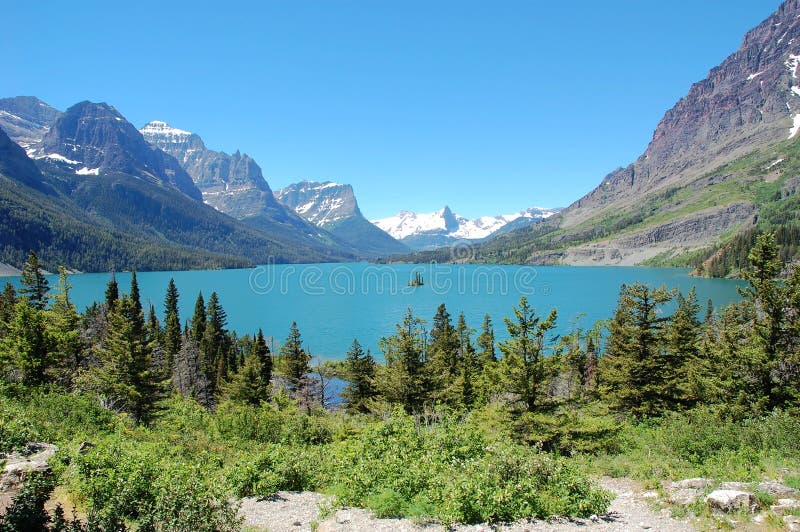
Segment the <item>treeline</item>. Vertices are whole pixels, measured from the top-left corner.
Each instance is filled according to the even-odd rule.
[[[162,313],[141,306],[135,271],[128,292],[121,292],[113,276],[107,286],[105,301],[94,304],[81,316],[69,299],[69,284],[63,271],[53,297],[31,252],[18,293],[8,284],[0,299],[0,362],[5,379],[32,385],[55,383],[96,396],[105,407],[128,413],[137,421],[146,422],[157,413],[159,401],[171,390],[193,398],[209,410],[225,400],[254,405],[269,401],[277,394],[294,399],[305,411],[331,406],[330,380],[336,375],[348,382],[340,397],[350,413],[383,413],[398,405],[408,413],[433,418],[442,410],[467,411],[492,406],[508,410],[519,439],[568,452],[590,448],[612,431],[619,415],[650,417],[715,403],[737,418],[756,416],[775,409],[796,408],[800,399],[798,342],[800,337],[800,268],[789,268],[781,261],[774,234],[760,235],[749,254],[742,300],[717,313],[709,300],[704,314],[693,289],[687,295],[639,284],[622,286],[618,306],[611,321],[556,337],[557,310],[540,315],[523,296],[505,323],[509,339],[496,343],[492,318],[486,314],[479,332],[470,328],[463,313],[454,319],[445,306],[440,305],[428,331],[425,321],[408,311],[393,333],[379,342],[385,363],[380,363],[355,339],[343,363],[313,367],[295,322],[278,353],[272,353],[261,330],[241,338],[227,328],[226,314],[216,293],[198,294],[193,315],[183,321],[178,312],[178,289],[170,280]]]

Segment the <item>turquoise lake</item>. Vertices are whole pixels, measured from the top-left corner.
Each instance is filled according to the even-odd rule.
[[[148,272],[137,273],[144,306],[153,302],[161,320],[165,292],[169,279],[173,277],[180,294],[181,321],[190,319],[198,292],[202,290],[205,300],[215,290],[228,316],[229,328],[241,334],[254,333],[259,327],[279,345],[285,337],[293,320],[297,322],[306,347],[311,353],[324,359],[341,359],[355,337],[379,358],[378,339],[392,333],[408,308],[430,323],[438,305],[444,302],[454,319],[463,311],[470,326],[478,330],[486,312],[493,318],[498,341],[506,337],[503,318],[509,316],[523,294],[542,315],[554,307],[559,311],[557,334],[567,332],[575,326],[590,328],[595,321],[611,317],[617,301],[620,285],[639,281],[652,286],[664,286],[686,292],[695,285],[702,306],[710,297],[718,309],[738,299],[737,281],[689,277],[687,270],[631,267],[565,267],[470,265],[378,265],[363,263],[342,264],[271,265],[239,270]],[[81,274],[70,276],[72,299],[81,311],[92,302],[102,300],[109,274]],[[128,291],[130,273],[116,273],[120,291]],[[425,285],[420,287],[406,286],[417,271],[423,275]],[[51,287],[55,287],[58,276],[50,276]],[[16,284],[19,278],[9,278]]]

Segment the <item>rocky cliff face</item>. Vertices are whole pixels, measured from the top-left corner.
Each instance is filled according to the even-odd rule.
[[[15,142],[26,149],[32,144],[39,142],[52,125],[61,114],[61,112],[35,97],[27,96],[0,98],[0,126],[9,136]]]
[[[303,181],[276,191],[275,196],[280,202],[291,209],[306,220],[327,231],[346,242],[367,257],[371,257],[408,252],[409,248],[375,226],[364,217],[359,208],[351,185],[331,182],[321,182]]]
[[[200,201],[202,196],[190,177],[175,158],[148,144],[138,130],[110,105],[85,101],[71,107],[57,119],[38,144],[29,149],[29,154],[35,158],[46,158],[58,161],[74,169],[74,173],[80,175],[99,175],[122,173],[177,189],[193,199]]]
[[[356,216],[362,216],[357,204],[353,190],[350,185],[336,183],[328,181],[323,183],[307,181],[302,181],[279,190],[275,192],[275,197],[282,203],[291,208],[305,219],[321,227],[325,227],[346,218]]]
[[[261,168],[251,157],[238,151],[231,155],[208,149],[199,135],[175,128],[161,121],[151,121],[140,130],[147,141],[176,158],[191,177],[202,192],[204,201],[218,210],[239,219],[260,215],[264,210],[275,211],[282,216],[286,215],[273,197],[272,191],[263,176]]]
[[[705,79],[693,85],[686,96],[667,112],[659,123],[645,152],[633,164],[610,173],[596,189],[570,206],[564,213],[562,225],[568,227],[578,224],[610,206],[635,202],[637,197],[656,189],[687,184],[706,172],[746,154],[756,148],[794,137],[800,126],[800,0],[787,0],[773,15],[746,34],[739,49],[711,71]]]

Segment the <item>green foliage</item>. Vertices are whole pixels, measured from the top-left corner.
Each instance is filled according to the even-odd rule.
[[[18,532],[45,531],[49,530],[50,517],[44,507],[55,485],[54,479],[50,476],[38,472],[27,477],[20,491],[15,497],[11,506],[0,517],[0,532]]]
[[[506,325],[510,338],[499,345],[503,355],[501,369],[506,389],[517,397],[526,412],[534,412],[542,400],[542,390],[545,385],[544,349],[547,335],[555,326],[557,310],[553,308],[544,321],[528,303],[526,297],[522,295],[518,307],[513,308],[515,319],[506,318]]]
[[[425,321],[414,316],[410,307],[406,313],[401,324],[397,324],[395,335],[381,338],[379,345],[384,354],[386,363],[378,374],[378,388],[381,394],[388,402],[400,405],[409,413],[421,411],[428,398],[428,374],[425,370],[425,360],[424,356],[426,345],[423,327]]]
[[[608,496],[590,485],[578,472],[561,460],[539,452],[535,449],[497,440],[488,440],[477,428],[450,420],[429,428],[418,427],[411,416],[395,414],[390,420],[366,426],[358,435],[335,446],[333,450],[333,476],[340,481],[332,488],[341,503],[349,505],[364,505],[385,516],[414,515],[438,518],[445,522],[490,522],[514,520],[525,516],[586,515],[604,511],[609,501]]]
[[[342,376],[348,383],[341,395],[348,412],[354,413],[358,412],[365,413],[369,411],[369,403],[377,394],[374,383],[376,362],[368,350],[366,354],[358,340],[354,339],[352,344],[346,355]]]

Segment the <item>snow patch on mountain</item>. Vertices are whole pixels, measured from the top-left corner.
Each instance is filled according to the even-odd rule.
[[[323,183],[307,181],[303,181],[275,192],[275,197],[282,203],[288,206],[305,219],[319,227],[325,226],[352,216],[356,215],[357,205],[350,185],[329,181]]]
[[[147,136],[156,137],[166,142],[172,142],[176,143],[185,142],[188,137],[192,135],[191,132],[175,128],[162,121],[155,120],[147,123],[140,131],[147,139],[149,137]]]

